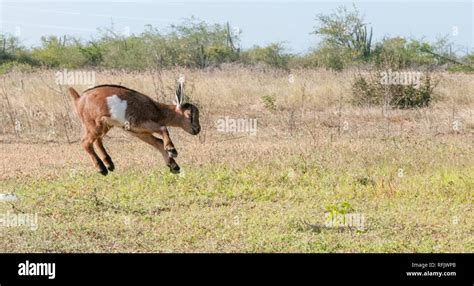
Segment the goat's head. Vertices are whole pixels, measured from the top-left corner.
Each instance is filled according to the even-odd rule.
[[[200,132],[201,128],[199,121],[199,112],[198,108],[194,105],[189,103],[184,103],[184,87],[182,82],[178,82],[176,90],[176,97],[175,101],[176,107],[176,112],[179,116],[181,120],[179,126],[184,130],[192,135],[196,135]]]

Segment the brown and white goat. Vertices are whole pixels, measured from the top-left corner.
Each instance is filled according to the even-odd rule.
[[[107,175],[108,171],[113,171],[115,167],[113,162],[103,146],[103,137],[112,127],[121,127],[132,135],[151,145],[160,151],[167,165],[172,173],[179,173],[180,168],[174,159],[178,154],[169,136],[168,127],[179,127],[193,135],[200,133],[199,112],[197,107],[188,103],[183,103],[184,95],[183,85],[180,81],[177,86],[176,93],[176,104],[170,105],[160,103],[141,93],[119,85],[101,85],[85,90],[81,97],[71,86],[68,90],[82,124],[84,133],[81,139],[81,145],[89,155],[94,165],[102,175]],[[160,135],[162,139],[155,137],[154,133]]]

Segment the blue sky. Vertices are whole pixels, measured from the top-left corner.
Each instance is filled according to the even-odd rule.
[[[165,31],[170,24],[178,23],[189,17],[193,16],[211,23],[224,23],[229,21],[232,26],[241,31],[241,47],[247,48],[253,45],[263,45],[273,42],[284,42],[289,52],[300,53],[305,52],[318,43],[318,38],[310,34],[316,24],[315,17],[318,13],[329,13],[340,5],[352,6],[354,2],[365,18],[374,28],[375,41],[386,36],[401,36],[419,39],[423,38],[433,41],[442,36],[448,36],[454,45],[453,50],[463,54],[469,49],[474,49],[474,6],[471,0],[454,2],[450,1],[342,1],[329,2],[325,1],[252,1],[248,0],[214,1],[187,0],[183,1],[95,1],[89,0],[80,2],[74,1],[12,1],[0,0],[0,28],[2,33],[9,33],[17,35],[27,47],[38,45],[41,35],[61,35],[67,34],[89,39],[98,36],[97,27],[110,27],[113,21],[116,32],[140,33],[148,23]]]

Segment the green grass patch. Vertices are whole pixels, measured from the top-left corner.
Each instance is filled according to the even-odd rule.
[[[51,179],[9,180],[2,182],[2,192],[13,192],[19,197],[18,201],[0,203],[0,213],[37,213],[39,228],[34,231],[24,227],[1,227],[2,240],[0,246],[1,252],[134,252],[205,251],[252,252],[256,251],[275,252],[472,252],[474,167],[425,169],[421,174],[408,169],[401,177],[397,175],[397,164],[383,164],[364,173],[351,171],[353,166],[322,168],[316,160],[309,160],[305,166],[291,165],[298,158],[288,158],[289,168],[280,168],[280,163],[264,163],[251,162],[232,169],[222,164],[206,165],[200,168],[188,168],[184,176],[172,175],[162,168],[117,171],[106,177],[88,173],[67,174]],[[328,212],[361,214],[365,217],[363,230],[347,227],[327,227],[323,216]]]

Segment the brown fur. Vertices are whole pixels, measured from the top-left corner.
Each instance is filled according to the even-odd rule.
[[[195,135],[200,132],[199,111],[194,105],[186,103],[182,105],[183,97],[183,85],[179,83],[176,92],[176,105],[169,105],[157,102],[145,95],[125,87],[113,85],[104,85],[85,90],[81,97],[71,86],[69,92],[83,126],[84,133],[81,139],[81,144],[89,155],[94,165],[102,175],[106,175],[108,171],[113,171],[115,167],[102,142],[104,135],[115,126],[122,127],[131,134],[156,148],[162,155],[171,172],[178,173],[180,168],[173,158],[177,156],[177,152],[169,136],[168,127],[179,127],[191,134]],[[114,95],[128,103],[125,113],[126,125],[112,119],[107,102],[107,98]],[[158,133],[163,139],[156,138],[152,133]]]

